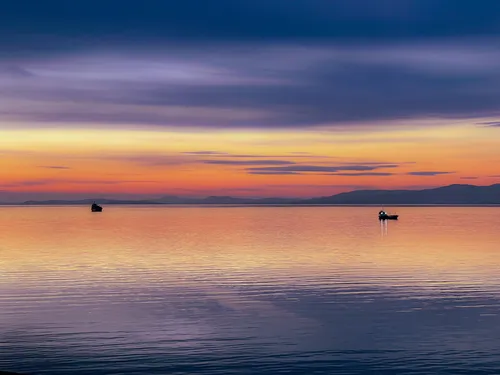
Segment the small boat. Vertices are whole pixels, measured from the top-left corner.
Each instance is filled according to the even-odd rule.
[[[91,212],[102,212],[103,208],[102,207],[98,205],[94,202],[91,207]]]
[[[392,215],[388,214],[384,211],[380,211],[378,216],[379,218],[379,220],[398,220],[398,216],[400,215]]]

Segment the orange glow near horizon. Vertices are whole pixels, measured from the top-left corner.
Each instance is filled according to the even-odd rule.
[[[108,214],[95,216],[86,210],[87,216],[82,219],[82,208],[75,207],[62,211],[52,207],[36,208],[28,212],[22,207],[8,208],[0,223],[9,226],[12,230],[3,234],[1,238],[5,249],[0,263],[4,270],[12,272],[35,267],[71,273],[85,272],[89,276],[108,278],[121,276],[124,269],[156,269],[159,277],[178,277],[177,270],[187,282],[185,265],[209,271],[208,263],[215,269],[223,269],[225,275],[234,272],[257,272],[261,277],[278,272],[299,272],[304,276],[315,277],[319,274],[330,274],[334,269],[353,270],[361,264],[358,277],[372,277],[374,282],[387,279],[381,276],[395,272],[414,275],[415,280],[433,280],[448,271],[466,268],[475,270],[475,274],[461,273],[457,284],[469,277],[492,280],[496,278],[497,238],[493,228],[500,222],[495,208],[475,208],[479,221],[471,220],[464,207],[447,208],[436,215],[437,208],[406,207],[398,210],[407,220],[388,224],[387,234],[381,235],[378,220],[373,221],[370,209],[359,207],[335,207],[333,211],[315,207],[287,208],[288,215],[283,215],[283,208],[271,206],[265,214],[258,208],[238,207],[233,210],[213,207],[200,208],[177,207],[166,210],[114,207],[106,209]],[[473,228],[478,240],[472,240],[468,230],[456,231],[457,226],[461,228]],[[176,245],[189,237],[189,244],[182,249]],[[327,234],[332,227],[338,228],[335,238]],[[63,227],[65,231],[52,231],[53,227]],[[79,217],[80,226],[70,225]],[[471,241],[478,245],[471,252]],[[413,279],[407,276],[406,282],[409,286]],[[485,217],[491,225],[483,226]],[[426,241],[420,241],[424,230]],[[282,267],[286,264],[291,267],[288,271]],[[32,236],[22,235],[28,230]],[[170,231],[164,232],[167,224]]]
[[[418,126],[387,126],[382,130],[374,126],[377,131],[339,131],[326,128],[306,130],[231,130],[189,131],[153,129],[111,129],[82,128],[11,129],[0,129],[0,175],[2,192],[35,194],[44,193],[65,196],[73,194],[131,195],[167,195],[297,196],[302,197],[333,194],[365,187],[396,189],[446,185],[456,183],[487,185],[498,182],[496,165],[500,162],[498,147],[498,129],[478,127],[464,120],[447,123],[443,120],[433,122]],[[333,174],[329,171],[314,171],[286,172],[300,166],[333,167],[341,165],[372,165],[373,162],[383,165],[372,170],[342,170]],[[414,172],[448,172],[429,176],[407,174]],[[269,174],[265,168],[277,168],[284,173]],[[251,168],[262,169],[265,174],[252,174]]]

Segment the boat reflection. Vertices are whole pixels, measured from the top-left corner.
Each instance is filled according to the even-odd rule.
[[[384,237],[388,236],[388,221],[384,220],[380,220],[381,236]]]

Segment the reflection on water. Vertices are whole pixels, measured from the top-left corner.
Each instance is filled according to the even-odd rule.
[[[379,222],[374,208],[292,207],[211,207],[107,207],[103,214],[91,214],[87,208],[0,207],[0,369],[37,374],[366,374],[497,374],[500,364],[498,345],[500,338],[500,262],[497,231],[500,226],[500,208],[399,208],[400,221]]]
[[[381,232],[382,237],[387,236],[388,234],[388,221],[386,220],[380,220]]]

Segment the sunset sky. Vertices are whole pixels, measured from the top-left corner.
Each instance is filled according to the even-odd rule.
[[[209,195],[310,197],[368,188],[415,189],[458,183],[484,185],[500,182],[500,2],[495,0],[469,1],[445,0],[150,0],[66,1],[65,0],[3,2],[0,12],[0,203],[32,199],[121,197],[134,198],[168,195],[203,196]]]

